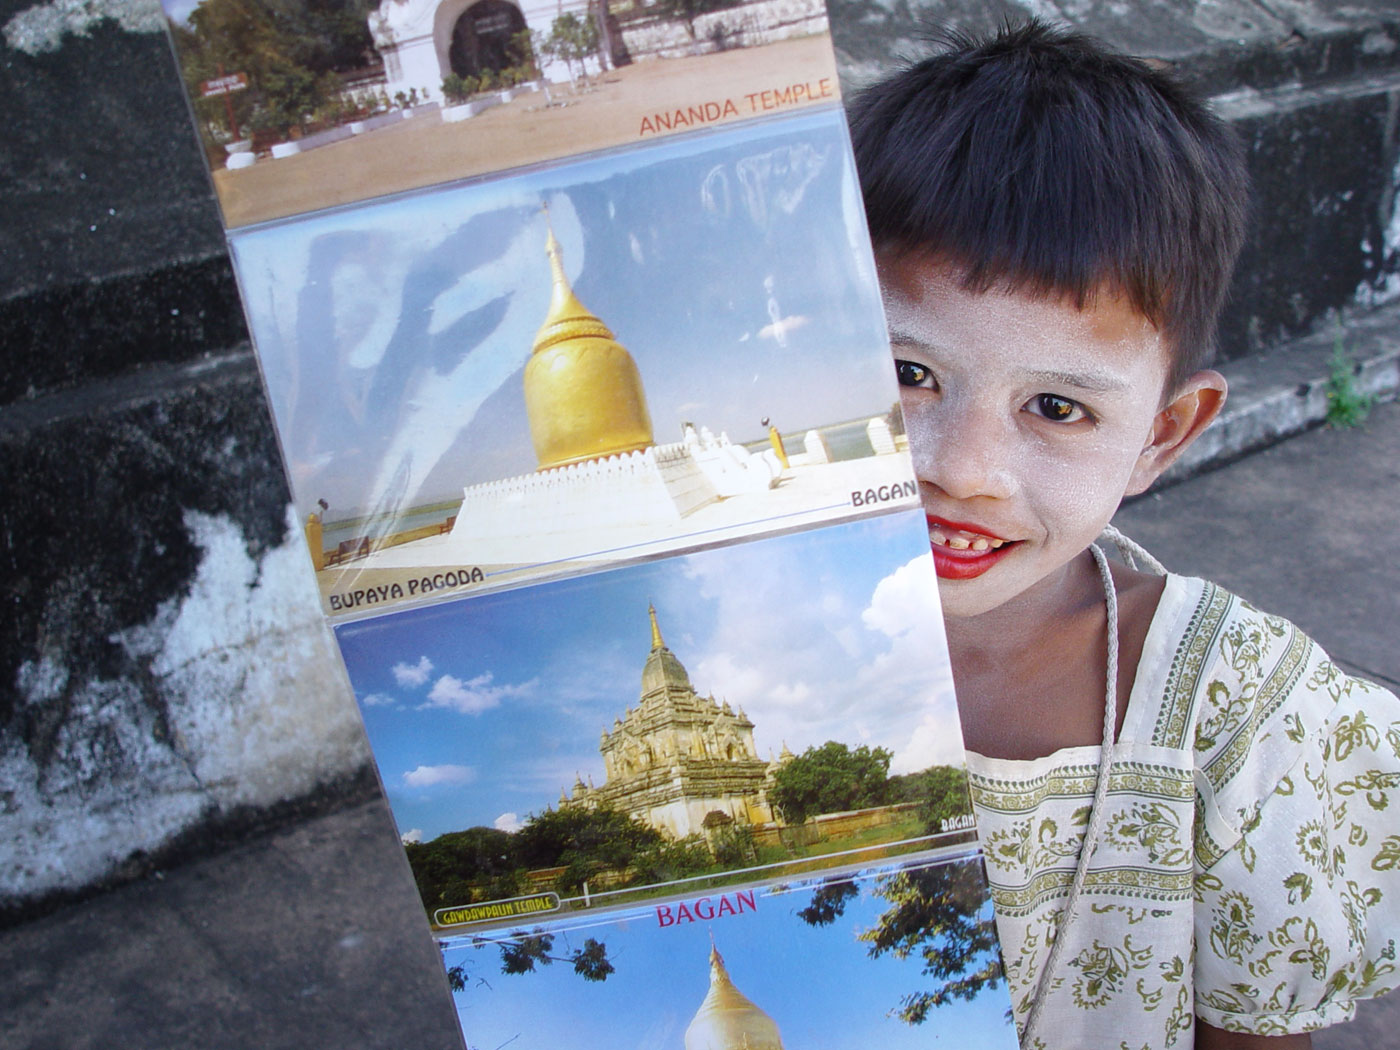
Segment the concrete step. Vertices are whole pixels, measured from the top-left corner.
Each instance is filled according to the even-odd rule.
[[[1320,325],[1317,331],[1280,345],[1266,354],[1255,354],[1218,365],[1230,385],[1229,397],[1220,417],[1162,478],[1159,487],[1210,469],[1328,421],[1328,383],[1333,374],[1348,378],[1353,390],[1378,402],[1394,400],[1400,387],[1400,301],[1366,312],[1356,312]]]

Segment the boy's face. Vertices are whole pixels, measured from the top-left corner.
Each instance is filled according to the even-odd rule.
[[[962,290],[957,272],[923,254],[901,253],[880,258],[881,285],[901,387],[904,420],[927,517],[945,615],[970,617],[995,609],[1039,587],[1055,587],[1066,565],[1095,540],[1126,494],[1143,490],[1166,465],[1154,451],[1154,435],[1169,364],[1168,350],[1154,326],[1122,300],[1104,295],[1082,311],[1067,301],[996,291],[979,294]]]

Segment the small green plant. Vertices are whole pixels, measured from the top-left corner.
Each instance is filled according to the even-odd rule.
[[[464,102],[477,90],[477,81],[475,77],[468,76],[464,77],[454,73],[450,73],[443,78],[442,89],[444,95],[451,104],[459,104]]]
[[[1356,369],[1344,350],[1342,336],[1339,332],[1335,340],[1333,352],[1329,362],[1329,374],[1326,385],[1327,410],[1325,417],[1326,423],[1335,428],[1347,428],[1359,426],[1367,419],[1375,399],[1358,388],[1356,377]]]

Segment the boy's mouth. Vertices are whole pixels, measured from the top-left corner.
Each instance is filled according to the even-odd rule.
[[[927,519],[930,542],[937,575],[943,579],[960,580],[975,578],[986,572],[1020,542],[1006,540],[966,524],[957,523],[929,515]]]

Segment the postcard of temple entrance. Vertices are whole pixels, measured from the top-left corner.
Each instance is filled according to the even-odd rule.
[[[343,616],[582,571],[755,535],[918,505],[853,171],[840,114],[813,112],[773,125],[746,125],[544,170],[502,182],[436,190],[233,235],[233,251],[293,487],[328,614]]]
[[[445,936],[440,941],[467,1045],[538,1050],[642,1047],[663,1050],[812,1050],[831,1047],[878,1047],[882,1050],[922,1050],[938,1039],[964,1050],[1016,1050],[1016,1029],[1007,1014],[990,901],[977,857],[888,864],[850,875],[802,878],[776,884],[670,899],[613,912],[506,931]],[[936,952],[946,967],[938,976],[924,954]]]
[[[227,227],[233,228],[413,189],[676,134],[837,103],[839,91],[823,0],[388,0],[341,11],[278,11],[236,0],[164,0],[171,32]]]
[[[341,624],[336,633],[428,916],[441,928],[507,922],[871,863],[910,853],[945,855],[966,850],[972,838],[961,743],[924,521],[918,512],[902,512]]]

